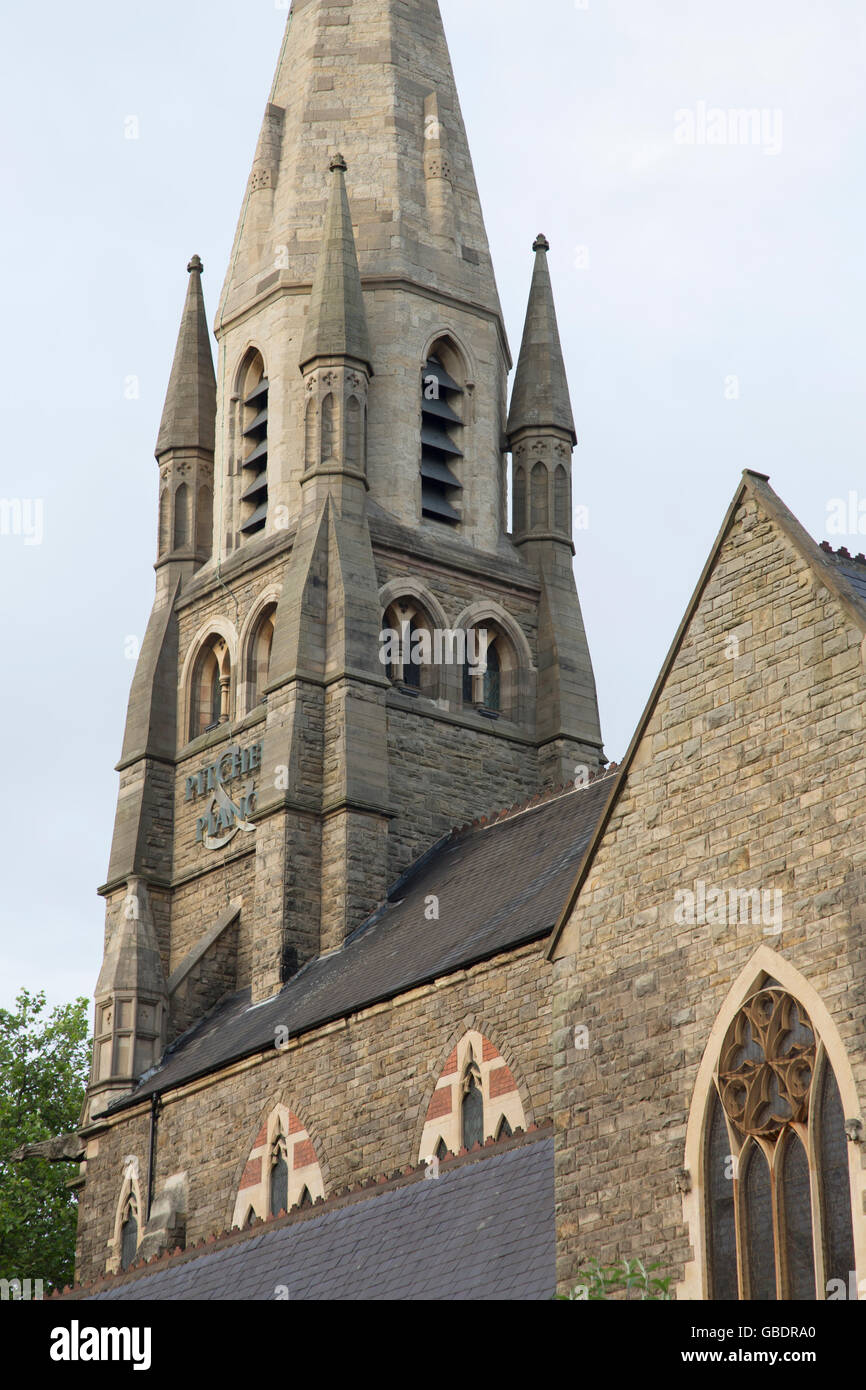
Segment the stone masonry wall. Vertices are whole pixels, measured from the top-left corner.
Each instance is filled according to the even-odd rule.
[[[276,1102],[287,1104],[307,1127],[323,1172],[326,1196],[336,1188],[416,1164],[429,1101],[450,1051],[469,1028],[476,1026],[503,1055],[517,1083],[528,1125],[549,1117],[552,1103],[552,1058],[550,1032],[550,968],[537,944],[454,975],[291,1042],[287,1052],[268,1051],[262,1059],[189,1087],[186,1093],[168,1096],[159,1118],[155,1190],[173,1173],[188,1171],[190,1200],[187,1244],[229,1227],[242,1171],[264,1119]],[[102,1271],[120,1191],[124,1156],[135,1153],[146,1182],[149,1109],[124,1118],[98,1135],[98,1155],[88,1160],[85,1187],[80,1200],[78,1276],[85,1283]]]
[[[820,996],[843,1040],[862,1103],[866,1103],[866,758],[863,747],[864,671],[860,648],[863,634],[749,492],[741,504],[654,711],[587,879],[557,948],[553,992],[554,1024],[558,1279],[564,1289],[584,1260],[634,1256],[659,1261],[679,1280],[692,1256],[693,1233],[685,1226],[683,1199],[676,1189],[697,1070],[718,1012],[733,983],[763,945],[795,967]],[[676,892],[695,889],[697,880],[719,887],[783,891],[782,935],[767,935],[762,924],[676,925]],[[589,1029],[587,1049],[575,1049],[575,1024]]]

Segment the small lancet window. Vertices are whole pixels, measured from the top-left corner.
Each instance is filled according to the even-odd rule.
[[[261,355],[255,352],[241,375],[241,434],[243,442],[241,469],[243,476],[241,499],[243,514],[240,529],[244,536],[249,537],[263,530],[266,524],[268,508],[268,453],[269,383]]]
[[[436,1146],[434,1153],[437,1160],[442,1161],[448,1156],[449,1152],[448,1148],[443,1138],[440,1138]]]
[[[464,1148],[471,1149],[475,1143],[484,1144],[484,1106],[481,1073],[470,1047],[469,1057],[463,1076],[461,1110],[462,1143]]]
[[[533,466],[531,474],[531,522],[533,530],[540,529],[546,531],[549,527],[549,477],[547,467],[540,461]]]
[[[270,1214],[275,1217],[282,1211],[288,1211],[288,1180],[289,1176],[286,1141],[281,1134],[276,1141],[272,1150],[271,1165],[269,1203]]]
[[[138,1223],[136,1206],[134,1199],[130,1198],[126,1208],[121,1229],[121,1270],[127,1270],[134,1261],[138,1246]]]
[[[503,1139],[512,1137],[513,1132],[510,1124],[505,1115],[502,1115],[495,1136],[497,1141]]]
[[[563,465],[559,464],[556,469],[554,477],[554,518],[556,531],[563,534],[570,534],[569,516],[570,512],[570,488],[568,475]]]
[[[186,483],[182,483],[176,490],[174,496],[174,529],[173,546],[174,550],[186,549],[190,543],[190,500],[189,489]]]
[[[463,486],[455,470],[463,456],[462,442],[463,424],[462,410],[463,388],[447,368],[459,373],[458,360],[455,353],[441,343],[431,354],[422,372],[421,403],[421,442],[422,512],[425,517],[452,525],[460,522],[461,514],[458,507]]]
[[[309,1208],[313,1206],[313,1199],[307,1186],[304,1186],[301,1193],[297,1204],[299,1208]]]

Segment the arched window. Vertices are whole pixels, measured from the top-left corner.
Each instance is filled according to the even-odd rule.
[[[187,548],[190,542],[190,508],[189,489],[186,483],[182,483],[176,490],[174,497],[174,525],[173,548],[175,550]]]
[[[516,536],[522,535],[526,530],[526,473],[522,465],[518,465],[514,474],[514,496],[513,529]]]
[[[324,1195],[324,1180],[313,1143],[304,1124],[292,1110],[280,1103],[263,1121],[246,1160],[239,1172],[239,1182],[233,1205],[232,1226],[240,1227],[249,1221],[251,1213],[259,1220],[301,1206],[308,1206]]]
[[[164,487],[160,490],[159,507],[159,538],[158,545],[160,558],[169,551],[169,540],[171,527],[170,518],[170,503],[171,495],[169,487]]]
[[[347,466],[361,472],[365,471],[366,463],[364,452],[364,440],[363,417],[361,404],[355,396],[350,396],[346,407],[346,462]]]
[[[830,1280],[841,1279],[847,1291],[850,1273],[855,1267],[846,1133],[837,1083],[824,1047],[801,1003],[770,979],[742,1005],[726,1033],[720,1053],[707,1118],[704,1183],[710,1297],[714,1299],[784,1300],[805,1301],[826,1297]]]
[[[474,707],[482,714],[513,718],[516,697],[517,671],[516,659],[511,643],[502,631],[492,625],[483,624],[479,629],[473,629],[473,642],[467,642],[467,658],[463,672],[463,702],[466,707]]]
[[[121,1251],[120,1264],[122,1270],[127,1270],[133,1262],[138,1248],[138,1235],[139,1231],[137,1209],[134,1199],[130,1198],[125,1211],[121,1229]]]
[[[484,1144],[484,1107],[481,1074],[474,1057],[467,1064],[464,1074],[462,1086],[461,1115],[462,1143],[464,1148],[469,1149],[476,1143]]]
[[[307,402],[305,414],[305,468],[308,470],[314,467],[317,462],[317,437],[318,415],[318,403],[315,397],[310,396]]]
[[[531,476],[531,521],[532,529],[549,530],[549,478],[546,466],[540,462],[536,462],[532,469]]]
[[[496,1046],[484,1035],[473,1028],[463,1035],[445,1061],[442,1072],[429,1098],[420,1138],[419,1161],[425,1163],[432,1153],[439,1159],[492,1138],[508,1137],[518,1129],[525,1129],[527,1122],[515,1076]]]
[[[253,352],[242,370],[240,379],[242,456],[241,467],[243,482],[241,494],[242,514],[240,529],[242,534],[248,538],[262,531],[266,526],[268,507],[268,451],[269,383],[261,353]]]
[[[388,634],[387,644],[382,649],[387,661],[389,675],[392,681],[410,691],[414,691],[429,698],[436,698],[439,684],[439,672],[434,661],[433,627],[429,616],[414,597],[408,596],[391,603],[384,616],[383,634]]]
[[[210,554],[212,549],[213,503],[212,489],[204,485],[199,488],[196,521],[196,549],[199,554]]]
[[[289,1175],[287,1156],[287,1146],[284,1136],[279,1135],[273,1147],[271,1158],[269,1205],[270,1215],[275,1216],[288,1210],[288,1197]]]
[[[323,400],[321,406],[321,462],[325,463],[335,456],[336,450],[335,410],[333,394],[329,393]]]
[[[565,534],[570,534],[570,490],[568,474],[563,465],[559,464],[556,469],[554,477],[554,514],[556,531]]]
[[[256,708],[263,701],[268,682],[273,641],[276,604],[272,603],[266,608],[259,618],[249,644],[247,662],[247,706],[249,710]]]
[[[190,738],[195,738],[229,719],[229,704],[231,667],[227,644],[223,638],[215,635],[204,644],[196,659],[193,674],[190,708]]]
[[[446,339],[434,346],[422,371],[421,392],[421,444],[422,514],[430,519],[452,525],[461,522],[460,499],[463,486],[459,476],[459,465],[463,457],[463,410],[465,373],[459,355]]]

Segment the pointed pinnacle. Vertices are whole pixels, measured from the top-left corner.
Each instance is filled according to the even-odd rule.
[[[199,448],[213,452],[215,443],[216,382],[201,281],[203,266],[199,257],[195,254],[186,267],[190,275],[155,453],[157,458],[174,448]]]
[[[372,371],[372,353],[364,303],[354,234],[344,176],[347,166],[341,154],[334,154],[328,166],[335,175],[323,228],[321,247],[311,292],[310,305],[300,360],[302,370],[316,358],[351,357],[366,363]]]
[[[523,337],[513,389],[507,428],[509,436],[524,428],[557,428],[568,432],[576,443],[576,435],[560,339],[547,257],[549,242],[541,233],[532,245],[536,254]]]

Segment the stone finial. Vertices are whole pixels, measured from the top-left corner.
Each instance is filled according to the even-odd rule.
[[[546,252],[550,250],[550,244],[548,240],[541,232],[533,243],[533,251],[537,252],[542,249]]]
[[[192,273],[194,270],[200,274],[204,271],[203,263],[198,255],[193,255],[187,267],[188,272]]]
[[[331,158],[329,162],[329,169],[331,172],[340,171],[345,173],[348,167],[345,159],[341,153],[335,153]]]

